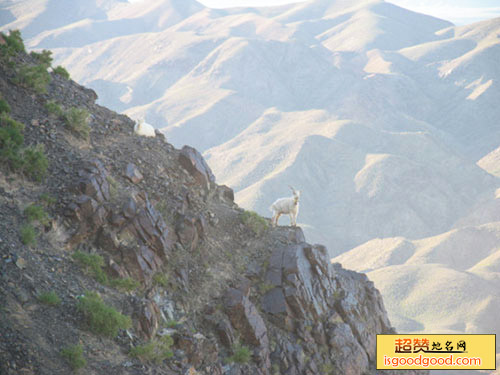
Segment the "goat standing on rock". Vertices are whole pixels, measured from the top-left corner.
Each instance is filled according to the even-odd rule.
[[[277,200],[271,205],[270,210],[274,213],[271,222],[273,227],[279,224],[278,223],[279,217],[283,214],[288,214],[290,217],[291,225],[295,227],[296,225],[296,221],[299,209],[299,203],[300,191],[296,191],[291,185],[290,187],[293,193],[293,197],[281,198]]]

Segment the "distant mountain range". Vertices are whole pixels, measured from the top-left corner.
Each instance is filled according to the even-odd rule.
[[[74,79],[97,90],[102,104],[146,121],[161,129],[175,146],[190,144],[202,151],[219,182],[234,187],[239,204],[269,217],[268,207],[277,197],[289,195],[289,183],[303,192],[298,220],[310,241],[325,243],[333,256],[354,269],[367,271],[383,292],[396,325],[409,330],[429,328],[430,311],[410,312],[402,310],[400,297],[411,298],[414,306],[424,301],[409,284],[403,292],[394,289],[402,275],[419,283],[441,271],[448,281],[432,281],[431,290],[436,293],[456,276],[465,289],[455,297],[480,306],[463,319],[473,323],[499,306],[499,296],[486,292],[498,282],[495,264],[500,245],[496,236],[494,244],[467,260],[487,231],[497,233],[500,219],[500,62],[500,18],[458,27],[446,21],[415,13],[381,0],[315,0],[278,7],[260,8],[209,9],[192,0],[151,0],[130,4],[115,0],[65,2],[52,0],[25,1],[0,4],[2,29],[21,28],[31,49],[53,49],[57,63],[66,66]],[[456,331],[484,329],[483,324],[464,326],[440,316],[435,324]],[[473,293],[465,287],[472,277],[484,291],[469,301],[460,296]]]
[[[447,232],[437,236],[411,241],[401,237],[380,239],[374,239],[332,260],[348,268],[367,273],[384,295],[391,322],[403,331],[420,332],[443,331],[456,333],[489,332],[500,332],[500,323],[496,316],[500,306],[500,221],[476,226],[467,226]]]

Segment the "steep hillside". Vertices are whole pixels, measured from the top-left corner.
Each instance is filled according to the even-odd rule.
[[[66,78],[62,68],[52,68],[49,53],[25,55],[16,34],[0,38],[0,209],[0,373],[5,374],[61,375],[82,367],[87,374],[334,374],[374,374],[375,334],[392,332],[380,295],[366,276],[330,264],[325,247],[306,243],[301,228],[269,228],[267,220],[237,207],[232,190],[218,184],[200,154],[191,147],[176,149],[160,134],[150,139],[133,134],[134,121],[96,104],[97,94]]]
[[[500,219],[499,147],[500,143],[499,68],[499,18],[456,28],[446,21],[408,11],[380,1],[333,1],[313,0],[299,4],[259,9],[241,8],[218,10],[201,7],[195,1],[151,1],[147,7],[98,0],[95,15],[51,10],[56,1],[22,1],[0,4],[2,30],[20,26],[29,37],[28,46],[35,49],[54,47],[56,62],[66,65],[74,78],[99,92],[99,103],[145,120],[161,130],[176,148],[189,143],[201,151],[220,182],[235,189],[237,203],[267,216],[269,205],[277,198],[289,194],[287,184],[303,190],[298,221],[310,241],[325,243],[328,249],[344,265],[368,273],[380,286],[396,328],[407,331],[437,330],[478,332],[490,325],[496,329],[495,316],[498,303],[496,265],[498,246],[490,241]],[[226,262],[216,257],[214,262],[219,274],[226,274]],[[257,251],[290,240],[278,236]],[[248,250],[228,239],[223,248]],[[426,302],[423,289],[429,279],[430,300]],[[110,168],[120,177],[125,164]],[[227,222],[240,222],[236,210]],[[58,24],[47,22],[51,11]],[[164,6],[165,14],[154,12]],[[154,198],[160,203],[164,193]],[[230,353],[224,348],[219,357]],[[218,239],[229,234],[216,233]],[[440,301],[444,290],[448,297]]]
[[[70,12],[61,15],[52,2],[33,3],[31,22],[23,25],[19,9],[24,2],[2,6],[11,16],[5,18],[3,29],[18,26],[26,28],[29,48],[54,48],[56,62],[67,66],[73,77],[99,92],[100,103],[146,121],[161,129],[176,148],[189,143],[201,151],[221,182],[235,189],[237,203],[266,215],[271,201],[285,194],[289,183],[304,191],[300,220],[310,240],[325,242],[334,256],[376,237],[403,236],[414,239],[448,231],[500,186],[498,180],[485,172],[495,175],[495,151],[500,143],[498,89],[499,18],[457,28],[443,20],[412,12],[380,0],[334,1],[313,0],[279,7],[263,8],[208,9],[195,1],[154,0],[134,3],[96,2],[97,14]],[[60,27],[46,21],[41,15],[52,13],[60,20]],[[32,24],[40,26],[34,34]]]

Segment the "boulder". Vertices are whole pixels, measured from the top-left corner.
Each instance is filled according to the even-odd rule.
[[[215,331],[221,343],[228,348],[230,348],[234,345],[235,341],[235,336],[234,331],[231,325],[228,320],[224,319],[224,320],[219,321],[216,327]]]
[[[224,202],[233,203],[234,201],[234,190],[225,185],[219,185],[221,186],[217,186],[217,196],[220,201]]]
[[[133,278],[142,282],[143,284],[150,285],[153,276],[160,268],[163,262],[148,246],[142,245],[144,246],[137,246],[133,247],[125,246],[121,246],[120,249],[123,266]]]
[[[158,323],[161,318],[161,314],[160,310],[154,301],[148,300],[143,300],[138,303],[135,310],[134,315],[134,320],[136,324],[136,332],[138,332],[141,337],[148,340],[154,337],[158,329]]]
[[[183,351],[187,358],[189,363],[196,367],[198,367],[204,363],[211,364],[215,363],[217,361],[218,353],[218,349],[216,345],[200,333],[194,334],[189,333],[178,333],[173,336],[175,347]]]
[[[210,189],[211,185],[215,183],[215,177],[210,168],[200,153],[195,149],[189,146],[184,146],[181,151],[179,155],[178,159],[182,167],[195,179],[196,183],[202,186],[208,190]]]
[[[241,336],[241,340],[245,343],[256,347],[256,351],[259,355],[259,359],[264,369],[268,369],[270,364],[269,359],[269,343],[266,326],[256,307],[244,293],[237,289],[231,288],[226,291],[224,300],[226,313],[232,325],[238,332]]]
[[[108,260],[107,268],[107,272],[114,278],[125,278],[129,276],[125,269],[121,266],[119,265],[111,259]]]
[[[271,314],[287,314],[287,306],[284,294],[282,288],[274,288],[268,292],[263,296],[262,300],[262,304],[263,310]]]
[[[123,216],[130,219],[136,215],[137,209],[135,200],[131,197],[127,199],[127,200],[124,204],[122,210]]]
[[[132,183],[137,184],[143,180],[143,176],[135,164],[131,163],[128,163],[126,167],[125,173],[125,177],[131,181]]]
[[[92,159],[85,167],[78,171],[79,179],[76,186],[78,192],[91,197],[101,203],[110,199],[109,188],[109,184],[107,180],[109,174],[99,159]]]
[[[206,230],[206,221],[202,215],[194,216],[183,215],[179,215],[175,228],[175,232],[179,241],[183,246],[187,250],[191,251],[195,249],[204,237]]]

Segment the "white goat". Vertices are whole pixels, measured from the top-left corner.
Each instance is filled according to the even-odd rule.
[[[271,205],[270,209],[273,213],[272,221],[272,226],[278,225],[278,220],[282,214],[288,214],[290,217],[291,225],[296,227],[296,221],[299,209],[299,203],[300,191],[296,190],[291,186],[289,187],[292,189],[293,195],[292,197],[281,198],[277,200]]]
[[[134,125],[134,133],[135,133],[142,136],[149,137],[154,137],[156,136],[155,132],[155,128],[151,125],[147,123],[145,123],[142,119]]]

